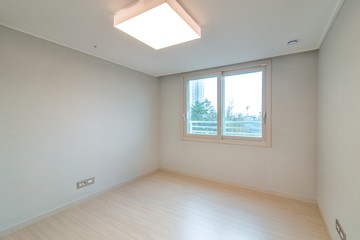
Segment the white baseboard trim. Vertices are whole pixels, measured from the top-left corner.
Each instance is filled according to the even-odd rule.
[[[327,232],[330,240],[333,240],[333,237],[332,237],[328,222],[327,222],[325,217],[324,216],[323,212],[319,204],[318,203],[318,207],[320,214],[321,217]]]
[[[58,207],[52,210],[30,219],[26,220],[23,222],[12,226],[4,230],[0,231],[0,238],[15,232],[31,225],[51,216],[69,209],[73,207],[89,200],[97,197],[105,193],[113,190],[117,188],[125,185],[142,178],[152,174],[160,170],[160,168],[156,168],[149,171],[142,173],[130,178],[124,180],[120,183],[100,191],[87,196],[75,201],[69,203]]]
[[[258,192],[272,195],[276,196],[290,199],[308,203],[313,204],[317,204],[317,202],[315,199],[311,199],[293,195],[289,194],[276,192],[258,188],[246,185],[239,184],[231,182],[224,181],[217,179],[209,177],[206,177],[181,171],[171,169],[167,168],[160,168],[161,171],[177,174],[190,177],[196,178],[202,180],[214,182],[239,188]]]

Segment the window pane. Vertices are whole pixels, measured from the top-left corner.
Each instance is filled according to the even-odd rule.
[[[224,112],[223,135],[226,136],[247,137],[262,138],[262,71],[259,72],[257,72],[228,76],[224,77]]]
[[[186,130],[187,134],[215,135],[217,135],[217,77],[213,77],[211,78],[207,78],[195,80],[191,80],[187,81],[187,109]]]

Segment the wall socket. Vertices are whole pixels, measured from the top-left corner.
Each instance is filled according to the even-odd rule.
[[[338,219],[336,219],[336,223],[335,226],[338,233],[341,239],[342,240],[346,240],[346,235],[340,224]]]
[[[78,183],[77,181],[77,188],[79,189],[92,184],[95,182],[95,178],[93,177],[88,179],[87,179],[79,181]]]

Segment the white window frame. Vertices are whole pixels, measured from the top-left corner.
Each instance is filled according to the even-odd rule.
[[[188,73],[183,75],[183,109],[182,140],[199,141],[232,144],[237,144],[249,146],[254,146],[271,147],[271,60],[262,60],[259,61],[234,65],[216,68]],[[244,73],[249,73],[258,71],[259,69],[263,70],[263,81],[262,88],[263,97],[262,112],[263,116],[262,123],[262,138],[227,136],[223,136],[223,111],[224,102],[222,98],[224,97],[224,84],[223,77],[226,76]],[[204,79],[202,78],[217,77],[217,82],[218,86],[217,91],[217,113],[218,111],[217,120],[217,135],[193,134],[188,134],[186,126],[187,122],[187,82],[191,80]]]

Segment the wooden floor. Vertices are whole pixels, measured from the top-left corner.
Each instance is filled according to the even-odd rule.
[[[131,239],[146,240],[150,239],[157,240],[287,240],[329,240],[328,236],[316,205],[256,192],[164,172],[159,172],[114,190],[89,201],[46,219],[8,236],[0,238],[2,240],[123,240]]]

